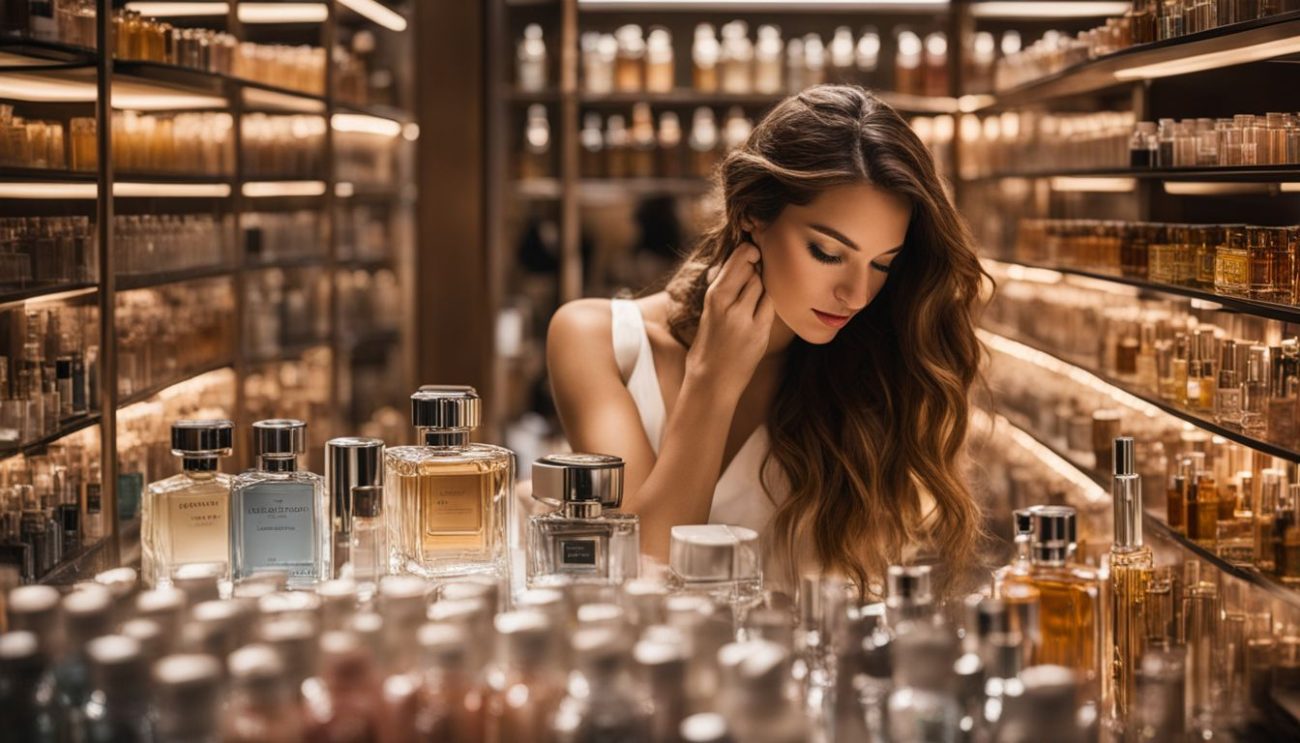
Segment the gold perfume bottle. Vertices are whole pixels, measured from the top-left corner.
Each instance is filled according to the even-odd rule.
[[[1187,535],[1186,518],[1186,502],[1188,493],[1191,486],[1191,479],[1194,474],[1192,460],[1186,457],[1179,459],[1175,473],[1171,478],[1167,489],[1166,510],[1166,522],[1170,528],[1179,534]]]
[[[1193,374],[1197,379],[1196,385],[1197,393],[1196,397],[1192,398],[1189,391],[1189,404],[1196,410],[1211,414],[1215,409],[1215,403],[1217,383],[1216,366],[1217,368],[1218,345],[1215,326],[1203,326],[1197,329],[1195,340],[1197,349],[1198,367],[1189,371],[1189,379]]]
[[[1300,482],[1289,485],[1285,493],[1279,501],[1273,525],[1273,540],[1275,571],[1284,584],[1295,586],[1300,585]]]
[[[514,479],[514,454],[505,448],[469,442],[470,433],[480,425],[481,401],[474,388],[459,386],[425,386],[411,396],[413,424],[420,430],[423,445],[388,448],[385,453],[385,512],[388,523],[392,571],[409,572],[426,577],[444,577],[477,574],[505,575],[505,532]]]
[[[1216,548],[1219,501],[1219,487],[1212,471],[1201,469],[1196,472],[1194,492],[1189,495],[1187,503],[1187,521],[1188,537],[1201,546],[1212,550]]]
[[[1031,568],[1028,576],[1009,578],[1009,582],[1023,580],[1039,590],[1040,598],[1040,623],[1041,645],[1035,662],[1067,666],[1080,672],[1090,686],[1100,683],[1100,607],[1101,585],[1093,570],[1074,564],[1076,511],[1072,508],[1061,506],[1042,506],[1032,510],[1034,534],[1031,550]]]
[[[1246,297],[1249,292],[1249,255],[1246,244],[1246,226],[1241,224],[1225,225],[1222,231],[1222,240],[1215,251],[1215,274],[1214,289],[1216,293],[1227,296]]]
[[[1180,333],[1174,338],[1173,357],[1171,361],[1171,381],[1169,389],[1170,394],[1169,401],[1180,406],[1186,406],[1188,401],[1188,383],[1190,356],[1190,343],[1188,337],[1185,333]]]
[[[1254,522],[1253,545],[1255,566],[1262,571],[1271,572],[1276,569],[1274,545],[1274,527],[1278,506],[1283,496],[1282,488],[1286,472],[1276,469],[1264,469],[1260,476],[1260,485],[1253,504]]]
[[[1225,518],[1221,507],[1218,524],[1217,545],[1218,553],[1221,558],[1235,565],[1249,567],[1254,563],[1255,551],[1255,540],[1254,533],[1255,521],[1252,503],[1252,473],[1248,470],[1237,473],[1238,483],[1232,499],[1232,513]],[[1223,499],[1220,504],[1227,503],[1229,499]]]
[[[1112,484],[1114,539],[1110,553],[1110,616],[1109,651],[1113,716],[1120,721],[1126,720],[1135,701],[1137,672],[1144,648],[1147,631],[1145,612],[1147,595],[1153,569],[1153,553],[1143,543],[1141,478],[1136,472],[1133,438],[1117,437],[1113,444],[1113,479]]]

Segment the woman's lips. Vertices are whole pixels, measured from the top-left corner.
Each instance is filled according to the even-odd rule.
[[[838,315],[822,312],[814,309],[813,311],[819,320],[830,327],[838,329],[843,327],[851,319],[852,315]]]

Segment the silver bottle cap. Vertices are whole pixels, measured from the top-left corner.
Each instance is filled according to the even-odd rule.
[[[887,600],[890,605],[928,603],[933,601],[932,586],[932,568],[928,565],[892,565],[888,567]]]
[[[1029,509],[1016,509],[1013,513],[1013,517],[1014,531],[1015,535],[1032,535],[1033,529],[1033,524],[1032,511]]]
[[[1033,509],[1034,529],[1034,545],[1067,547],[1075,542],[1076,512],[1072,507],[1062,506],[1041,506]]]
[[[1122,436],[1114,438],[1112,459],[1113,467],[1113,475],[1131,475],[1136,474],[1135,447],[1133,437]]]
[[[671,530],[669,564],[674,573],[687,580],[703,581],[751,579],[761,576],[758,532],[743,527],[715,524],[674,526]]]
[[[353,508],[351,496],[353,487],[383,485],[383,463],[384,443],[381,439],[366,437],[340,437],[331,439],[325,443],[325,479],[331,503],[331,511],[337,530],[344,534],[350,533]]]
[[[481,424],[481,399],[473,387],[459,386],[424,385],[411,396],[411,419],[414,427],[424,429],[457,430],[474,430]]]
[[[1121,550],[1127,550],[1143,545],[1142,524],[1142,504],[1141,479],[1134,471],[1135,467],[1133,454],[1134,444],[1132,437],[1117,437],[1114,441],[1114,477],[1112,483],[1114,547]]]
[[[555,454],[540,458],[533,464],[533,497],[537,500],[550,504],[599,502],[604,508],[615,509],[622,505],[624,462],[620,457],[598,454],[569,453],[565,454]]]
[[[188,456],[223,457],[232,455],[234,424],[230,420],[218,419],[178,420],[173,423],[171,429],[171,445],[172,453],[177,456]]]
[[[269,419],[253,423],[255,450],[258,456],[268,458],[291,458],[304,454],[306,446],[306,423],[300,420],[290,419]]]

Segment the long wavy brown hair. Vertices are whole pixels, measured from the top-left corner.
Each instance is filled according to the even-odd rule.
[[[973,565],[983,533],[980,509],[964,482],[962,454],[968,425],[968,392],[978,377],[982,351],[974,330],[984,272],[972,248],[972,238],[948,197],[928,149],[892,107],[858,86],[822,85],[785,99],[757,125],[744,144],[728,154],[715,175],[725,213],[701,238],[668,283],[671,332],[688,346],[700,322],[709,267],[720,264],[747,238],[740,226],[745,219],[770,224],[787,204],[808,204],[822,189],[862,181],[906,198],[913,210],[903,249],[895,258],[881,292],[829,344],[813,345],[796,338],[789,352],[768,422],[771,444],[763,485],[771,498],[770,462],[778,463],[792,491],[774,515],[774,548],[796,569],[795,545],[805,550],[808,540],[822,568],[845,575],[865,594],[877,594],[889,566],[902,560],[905,546],[919,543],[937,561],[939,588],[951,588],[964,567]],[[920,487],[933,496],[938,510],[929,528],[922,528]]]

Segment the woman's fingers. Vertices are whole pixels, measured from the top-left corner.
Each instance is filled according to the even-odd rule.
[[[742,308],[752,314],[755,311],[757,303],[764,293],[762,281],[761,277],[755,272],[749,278],[743,286],[737,298],[734,306],[738,308]]]
[[[759,250],[748,243],[738,247],[724,262],[720,271],[710,287],[710,291],[716,294],[723,305],[728,306],[733,303],[743,288],[745,281],[755,273],[754,264],[759,260]]]

